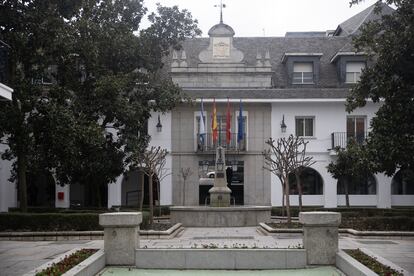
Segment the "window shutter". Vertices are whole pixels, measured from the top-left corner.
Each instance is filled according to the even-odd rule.
[[[361,72],[364,67],[365,69],[365,63],[363,62],[347,62],[346,65],[346,72],[356,72],[360,73]]]
[[[301,72],[312,73],[313,71],[313,63],[309,62],[305,63],[296,63],[296,61],[293,65],[293,71],[296,72]]]

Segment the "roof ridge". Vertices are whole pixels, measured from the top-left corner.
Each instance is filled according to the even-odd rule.
[[[354,34],[365,22],[366,20],[372,13],[375,9],[376,6],[378,2],[377,2],[375,3],[369,7],[367,8],[370,9],[370,10],[359,24],[353,31],[353,32],[349,34]]]

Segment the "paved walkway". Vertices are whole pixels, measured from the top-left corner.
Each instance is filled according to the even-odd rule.
[[[302,239],[300,234],[279,234],[265,235],[258,231],[256,227],[245,227],[241,228],[187,228],[174,239],[167,240],[157,239],[149,240],[141,239],[141,247],[154,248],[184,248],[222,247],[234,248],[251,247],[262,248],[295,248],[302,245]],[[0,241],[0,276],[6,276],[21,275],[39,266],[76,247],[103,248],[103,240],[89,241],[75,240],[73,241],[33,242],[23,241]],[[375,253],[391,261],[414,274],[414,240],[382,239],[359,239],[347,237],[341,237],[339,243],[340,248],[366,248]]]

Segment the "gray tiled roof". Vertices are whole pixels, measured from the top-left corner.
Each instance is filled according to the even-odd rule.
[[[365,23],[371,21],[380,19],[381,15],[382,15],[391,14],[394,10],[390,7],[384,3],[380,2],[380,5],[382,9],[381,14],[375,13],[376,4],[374,4],[352,17],[341,23],[338,27],[337,31],[339,36],[346,36],[356,34],[361,26]]]
[[[286,88],[284,89],[184,89],[184,93],[193,99],[200,98],[209,98],[224,99],[228,98],[237,99],[329,99],[342,99],[347,97],[349,89],[345,88],[304,88],[300,89],[296,88]]]
[[[335,65],[330,63],[330,59],[347,43],[352,40],[347,37],[235,37],[233,43],[234,47],[238,49],[244,53],[244,58],[242,62],[247,66],[255,66],[256,62],[256,57],[258,50],[264,56],[265,52],[269,49],[270,56],[270,60],[272,67],[274,83],[275,87],[281,88],[289,86],[286,66],[281,62],[282,58],[285,53],[322,53],[320,60],[320,64],[319,87],[338,87],[337,71]],[[183,47],[186,52],[188,67],[197,67],[200,62],[198,55],[201,51],[207,48],[209,44],[209,38],[196,38],[187,40],[183,43]],[[170,70],[171,55],[166,63],[166,70]]]

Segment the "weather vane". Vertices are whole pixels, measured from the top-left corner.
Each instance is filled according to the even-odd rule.
[[[223,16],[222,9],[226,7],[226,5],[222,3],[222,0],[220,0],[220,5],[214,5],[214,7],[220,7],[220,22],[222,25],[223,21]]]

